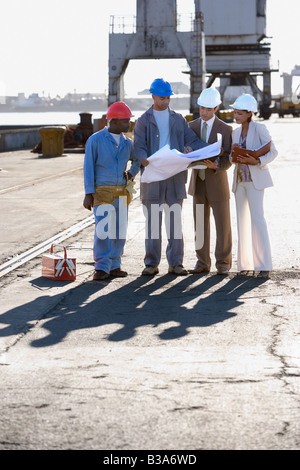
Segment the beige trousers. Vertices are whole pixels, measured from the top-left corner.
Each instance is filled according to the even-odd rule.
[[[232,238],[230,212],[230,200],[215,201],[209,200],[204,190],[198,192],[198,189],[205,187],[205,184],[197,181],[196,193],[193,197],[194,218],[194,222],[196,225],[196,204],[204,204],[204,218],[203,222],[204,226],[204,242],[202,248],[196,250],[196,254],[197,260],[195,268],[199,267],[210,270],[211,266],[210,247],[210,213],[212,208],[213,216],[215,221],[216,235],[215,258],[215,263],[217,270],[222,269],[231,269],[232,261]],[[198,219],[197,223],[200,223]]]

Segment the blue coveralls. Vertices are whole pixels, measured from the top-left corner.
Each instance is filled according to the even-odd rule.
[[[106,127],[102,130],[92,135],[86,143],[84,165],[84,180],[85,194],[94,194],[96,186],[121,186],[127,184],[123,174],[126,169],[128,161],[132,161],[131,166],[128,170],[134,178],[140,169],[140,164],[135,155],[133,147],[133,142],[127,137],[121,134],[119,146]],[[125,207],[122,199],[117,198],[112,204],[102,204],[94,207],[95,224],[94,247],[94,253],[95,269],[104,271],[108,273],[113,270],[121,267],[121,259],[126,239],[127,217],[127,206]],[[123,205],[120,212],[120,204]]]

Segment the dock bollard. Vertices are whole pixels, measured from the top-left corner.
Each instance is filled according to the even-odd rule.
[[[42,152],[43,156],[48,156],[52,157],[61,156],[64,151],[64,137],[66,130],[66,126],[49,126],[38,129],[42,139]]]

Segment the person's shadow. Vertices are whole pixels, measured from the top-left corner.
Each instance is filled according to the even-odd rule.
[[[143,333],[143,327],[153,327],[153,334],[161,340],[171,340],[188,335],[191,328],[204,328],[214,324],[222,322],[237,315],[233,310],[243,303],[238,297],[258,286],[264,281],[249,277],[241,278],[237,277],[225,279],[221,276],[213,275],[198,277],[193,275],[181,278],[179,282],[173,282],[174,277],[169,274],[153,278],[139,277],[119,288],[113,289],[107,294],[101,293],[107,285],[107,281],[99,282],[87,282],[68,291],[63,295],[50,297],[53,306],[43,318],[43,328],[49,332],[45,337],[32,341],[31,345],[36,348],[49,346],[61,342],[70,332],[82,329],[95,328],[106,325],[115,325],[116,329],[105,338],[110,342],[123,341]],[[19,325],[23,330],[32,327],[32,320],[39,319],[39,308],[43,302],[50,300],[48,295],[5,313],[0,317],[0,321],[9,325],[0,331],[1,336],[18,333],[18,325],[10,323],[9,319],[23,317],[23,321]],[[165,324],[166,328],[157,335],[155,328]],[[25,312],[29,313],[27,321],[24,317]],[[118,279],[113,279],[113,283],[118,283]],[[176,325],[166,325],[174,321]]]

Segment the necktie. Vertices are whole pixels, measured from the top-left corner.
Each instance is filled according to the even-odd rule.
[[[201,135],[201,140],[205,142],[206,142],[207,132],[207,123],[204,121],[202,128]],[[203,182],[205,179],[205,170],[203,169],[199,169],[198,171],[198,175]]]

